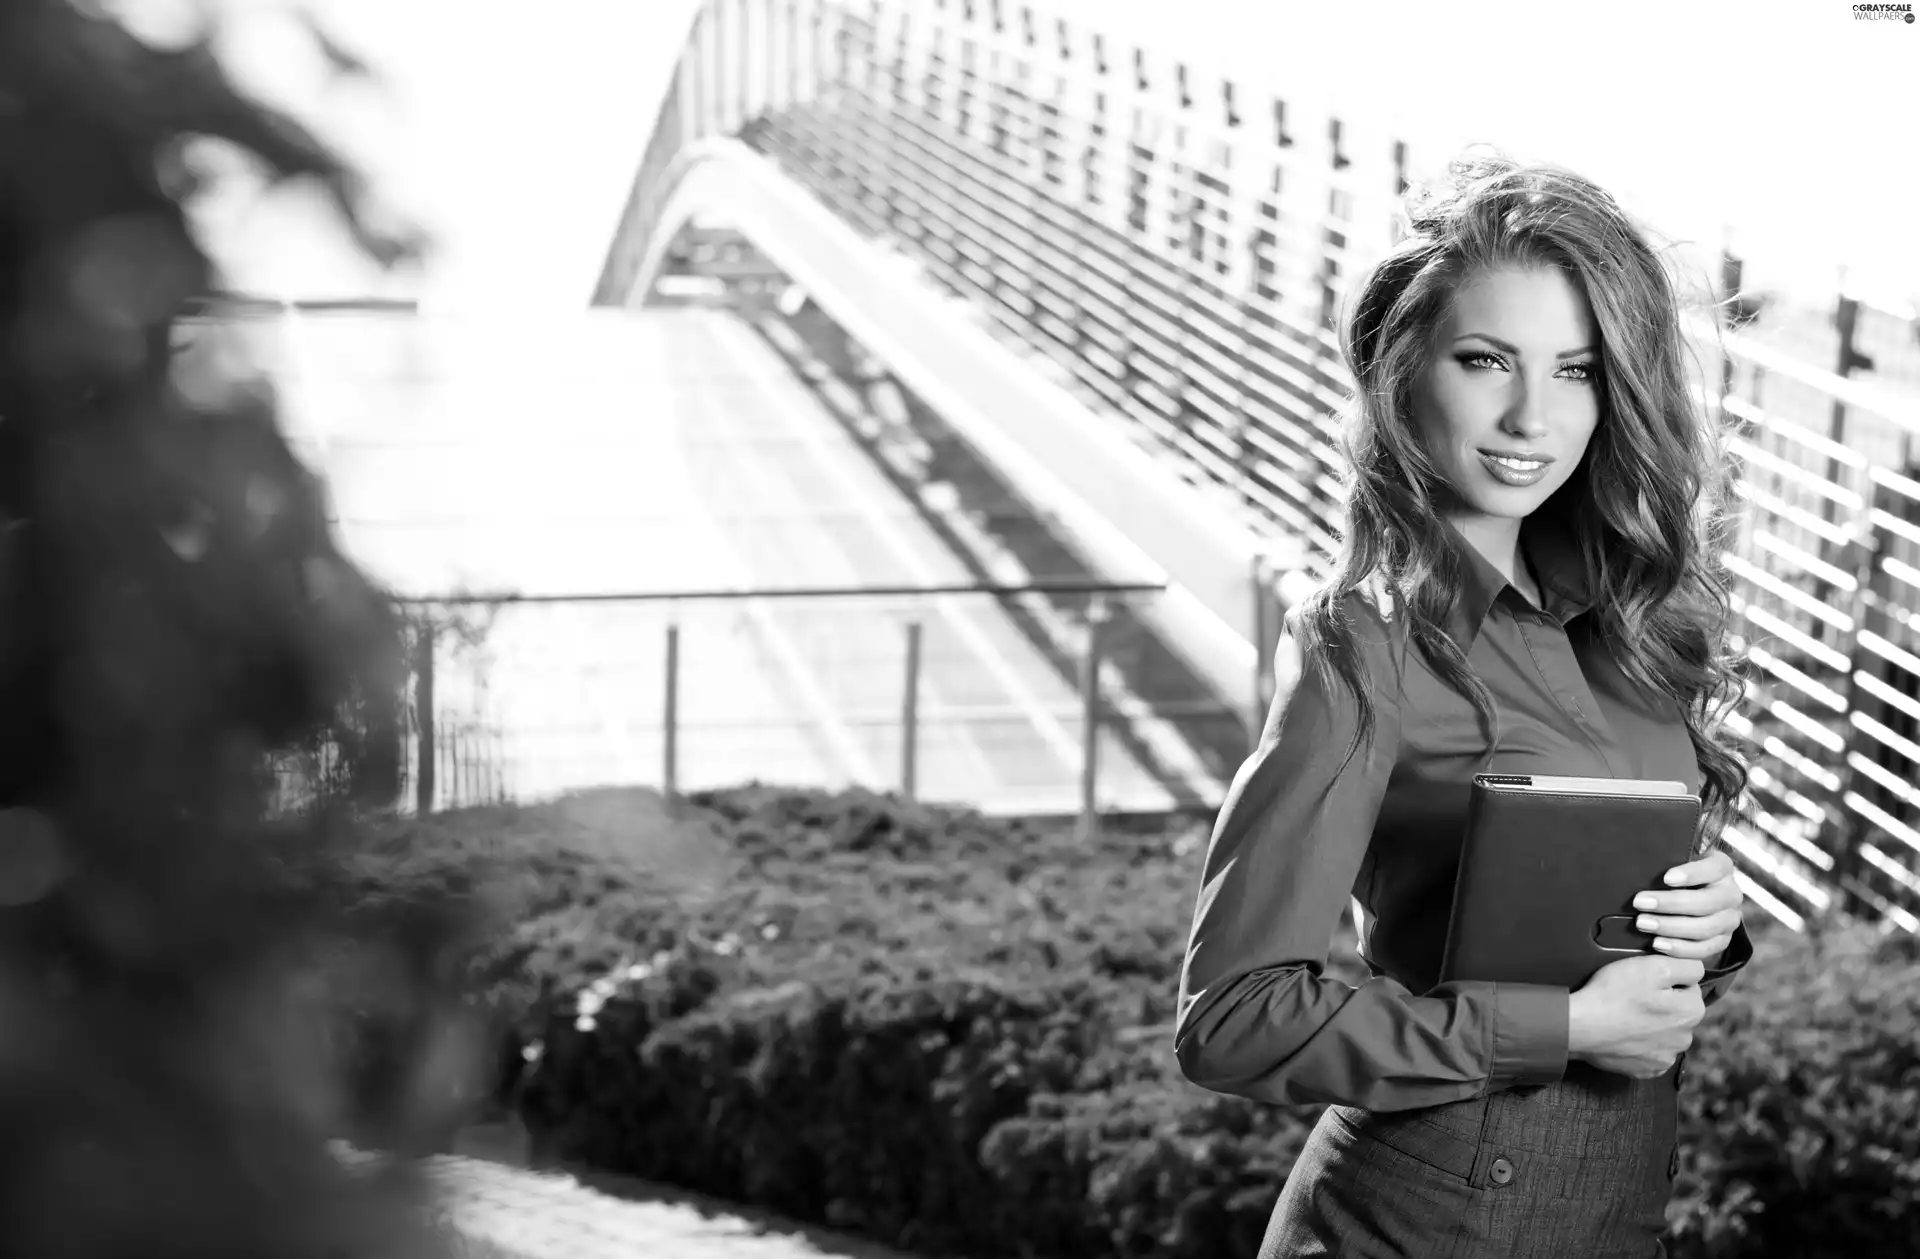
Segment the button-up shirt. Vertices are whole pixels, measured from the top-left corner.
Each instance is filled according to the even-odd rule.
[[[1338,1103],[1382,1112],[1467,1100],[1491,1090],[1558,1081],[1568,1064],[1568,988],[1525,984],[1437,981],[1472,778],[1478,772],[1676,779],[1698,792],[1702,779],[1678,701],[1640,688],[1623,673],[1597,629],[1578,556],[1564,533],[1528,522],[1522,542],[1543,594],[1537,608],[1452,528],[1446,531],[1462,569],[1462,594],[1446,628],[1494,699],[1499,733],[1493,749],[1473,704],[1429,667],[1383,589],[1348,596],[1345,605],[1375,702],[1374,732],[1341,771],[1359,722],[1351,690],[1304,661],[1290,618],[1276,656],[1277,693],[1259,743],[1237,774],[1212,832],[1180,984],[1175,1050],[1187,1077],[1211,1089],[1268,1101]],[[1331,942],[1349,895],[1371,978],[1356,987],[1325,973]],[[1752,953],[1744,928],[1701,986],[1708,1002],[1718,998]]]

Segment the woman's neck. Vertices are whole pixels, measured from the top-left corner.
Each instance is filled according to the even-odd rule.
[[[1459,533],[1510,583],[1537,604],[1538,594],[1525,568],[1520,547],[1520,519],[1475,515],[1468,517],[1454,517],[1451,522]]]

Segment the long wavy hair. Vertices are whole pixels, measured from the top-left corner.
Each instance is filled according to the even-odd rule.
[[[1433,335],[1464,283],[1493,268],[1556,267],[1587,296],[1599,333],[1601,416],[1578,474],[1539,509],[1565,528],[1583,562],[1599,630],[1624,672],[1639,685],[1680,701],[1703,779],[1702,847],[1712,846],[1746,789],[1747,765],[1721,735],[1721,722],[1741,692],[1736,663],[1728,648],[1728,600],[1720,566],[1730,489],[1717,431],[1695,398],[1677,288],[1661,259],[1610,193],[1576,173],[1496,155],[1474,154],[1455,160],[1444,181],[1408,196],[1408,234],[1361,281],[1342,322],[1342,347],[1355,388],[1345,416],[1343,442],[1349,476],[1342,546],[1327,580],[1300,608],[1299,629],[1307,657],[1353,690],[1361,722],[1349,756],[1372,736],[1372,690],[1342,607],[1347,595],[1382,582],[1418,650],[1440,678],[1474,703],[1491,751],[1500,738],[1497,705],[1445,627],[1463,594],[1460,561],[1441,524],[1454,498],[1413,423],[1414,384],[1433,354]]]

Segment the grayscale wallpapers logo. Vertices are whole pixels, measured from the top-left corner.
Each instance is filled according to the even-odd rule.
[[[1912,4],[1866,3],[1852,4],[1853,16],[1855,20],[1877,21],[1898,21],[1910,24],[1916,22]]]

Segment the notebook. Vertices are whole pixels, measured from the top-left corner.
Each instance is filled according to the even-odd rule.
[[[1664,872],[1691,857],[1702,801],[1681,782],[1482,773],[1473,782],[1440,980],[1530,983],[1577,988],[1608,962],[1651,951],[1652,936],[1637,929],[1632,898],[1641,891],[1664,886]]]

